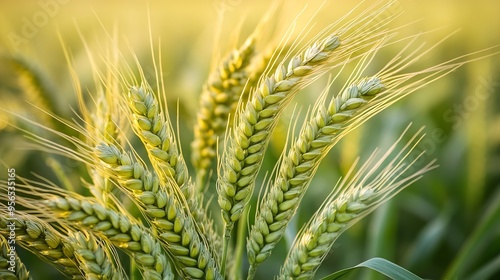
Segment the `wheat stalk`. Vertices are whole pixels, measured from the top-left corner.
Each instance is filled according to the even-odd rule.
[[[420,178],[425,173],[435,168],[434,161],[429,163],[418,171],[405,174],[422,155],[417,155],[412,162],[407,163],[403,162],[422,138],[419,130],[397,154],[393,159],[388,158],[396,151],[396,146],[402,139],[404,133],[394,145],[377,161],[378,151],[374,152],[358,171],[354,173],[355,163],[341,183],[337,185],[321,207],[303,228],[295,240],[277,279],[313,279],[315,272],[329,252],[336,239],[352,225],[371,212],[382,203],[395,195],[400,191]]]
[[[32,278],[24,264],[21,260],[15,252],[13,260],[9,254],[11,246],[3,235],[0,235],[0,279],[9,280],[31,280]],[[11,262],[14,262],[15,271],[10,270]]]

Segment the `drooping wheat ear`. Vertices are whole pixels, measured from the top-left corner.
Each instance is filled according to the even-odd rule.
[[[97,147],[97,155],[101,160],[110,165],[124,190],[130,194],[139,203],[141,207],[145,207],[147,214],[149,207],[164,208],[162,196],[172,196],[176,197],[176,204],[182,205],[184,200],[174,193],[168,191],[168,189],[160,188],[161,183],[157,177],[138,162],[134,161],[133,157],[128,154],[122,152],[115,146],[102,144]],[[188,207],[183,207],[186,213],[192,215],[202,234],[207,240],[209,247],[214,249],[220,256],[221,244],[220,239],[214,228],[213,220],[209,218],[200,201],[194,197],[186,198],[186,203]],[[156,197],[156,200],[151,201],[151,197]],[[125,171],[133,169],[132,173]],[[190,181],[186,184],[192,184]],[[152,219],[156,217],[152,216]]]
[[[217,279],[221,278],[217,265],[217,255],[211,251],[211,246],[208,244],[189,211],[186,202],[180,199],[178,195],[161,186],[156,178],[137,162],[133,162],[129,155],[121,153],[116,147],[102,144],[97,147],[97,154],[100,159],[111,165],[124,190],[137,200],[139,205],[144,211],[147,217],[158,231],[160,240],[166,244],[167,249],[180,267],[185,277],[198,278]]]
[[[60,271],[74,279],[84,279],[78,268],[78,265],[75,259],[70,246],[63,239],[58,231],[45,222],[32,215],[27,215],[17,216],[15,221],[8,221],[6,212],[2,211],[0,217],[0,224],[3,235],[6,235],[7,226],[15,223],[16,243],[23,247],[55,267]]]
[[[423,137],[420,129],[407,143],[403,148],[397,151],[397,144],[402,140],[404,133],[392,147],[379,159],[378,151],[375,151],[357,172],[353,174],[354,165],[340,184],[337,184],[331,194],[307,224],[303,228],[294,242],[291,248],[279,275],[277,279],[313,279],[315,272],[329,252],[336,239],[352,225],[371,212],[382,203],[389,199],[409,185],[421,178],[423,174],[437,167],[432,161],[416,172],[409,170],[413,165],[424,153],[419,154],[410,162],[405,162],[412,151]]]
[[[24,264],[18,256],[16,251],[10,248],[15,245],[9,244],[6,238],[2,235],[0,235],[0,279],[9,280],[31,280],[32,278],[29,273]]]
[[[293,58],[289,63],[287,69],[283,64],[279,66],[274,75],[262,80],[252,95],[244,110],[238,114],[238,120],[235,125],[235,129],[230,133],[227,147],[224,152],[222,160],[222,169],[218,182],[218,200],[227,229],[231,231],[234,224],[240,217],[251,196],[256,175],[260,167],[267,144],[270,136],[270,132],[277,122],[280,114],[287,103],[297,91],[303,78],[311,74],[316,66],[326,61],[334,49],[340,45],[339,37],[332,35],[308,48],[301,54]]]
[[[77,232],[73,233],[70,233],[67,240],[72,247],[75,258],[79,264],[79,267],[86,279],[93,280],[105,279],[112,280],[119,280],[127,278],[122,269],[117,267],[116,262],[118,256],[114,255],[109,249],[109,245],[102,241],[98,241],[92,234],[81,232]]]
[[[205,178],[210,170],[212,161],[216,155],[216,147],[218,138],[222,136],[228,124],[228,118],[230,114],[234,113],[239,99],[248,77],[248,73],[246,69],[254,55],[255,43],[254,35],[252,34],[239,49],[233,51],[225,57],[215,71],[210,75],[208,80],[203,89],[200,99],[200,103],[195,126],[194,127],[194,139],[192,143],[192,162],[197,171],[197,188],[199,192],[203,192]]]
[[[149,86],[144,85],[140,87],[131,87],[129,93],[129,105],[134,114],[134,122],[133,127],[135,132],[141,139],[145,145],[149,155],[152,164],[163,183],[171,181],[175,182],[182,191],[185,197],[187,198],[192,196],[192,190],[188,189],[191,184],[185,184],[188,179],[188,171],[181,153],[179,153],[171,125],[161,108],[157,100]]]
[[[135,260],[140,271],[146,279],[172,279],[173,273],[168,259],[166,255],[163,251],[161,245],[148,229],[131,217],[106,207],[95,201],[89,198],[61,197],[53,197],[45,202],[51,212],[55,212],[56,217],[64,219],[68,222],[72,223],[77,227],[84,229],[90,229],[97,235],[108,240],[117,247],[122,249]]]
[[[384,87],[380,80],[376,77],[371,77],[352,84],[348,87],[338,96],[334,98],[328,107],[324,105],[319,107],[316,114],[312,116],[301,132],[296,141],[292,146],[287,155],[282,158],[278,175],[257,211],[256,220],[251,229],[247,245],[247,249],[250,265],[249,275],[253,275],[256,267],[270,256],[272,250],[283,236],[287,225],[295,213],[305,192],[315,173],[322,159],[338,140],[339,134],[347,128],[350,120],[358,116],[360,111],[367,102],[382,91]]]

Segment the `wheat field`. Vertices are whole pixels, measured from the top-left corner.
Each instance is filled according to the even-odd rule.
[[[499,239],[500,200],[499,185],[500,119],[499,109],[500,20],[494,13],[500,6],[494,1],[418,1],[404,0],[356,1],[246,1],[240,0],[182,1],[103,1],[40,0],[21,3],[0,2],[0,156],[0,246],[0,279],[236,279],[340,279],[345,274],[354,279],[495,279],[500,275]]]

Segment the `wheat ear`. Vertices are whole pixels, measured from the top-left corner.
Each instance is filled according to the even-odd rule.
[[[222,169],[219,175],[217,186],[218,196],[218,202],[221,208],[222,216],[225,223],[222,264],[225,265],[230,236],[235,223],[241,216],[253,193],[255,179],[261,165],[270,137],[270,133],[276,124],[283,109],[293,96],[300,89],[299,85],[305,77],[309,76],[317,66],[326,62],[332,53],[340,44],[339,37],[331,35],[307,48],[304,52],[292,58],[288,65],[288,69],[282,64],[278,66],[274,75],[262,80],[251,96],[243,111],[237,116],[238,120],[233,131],[229,132],[229,138],[221,162]],[[222,271],[226,270],[223,266]]]
[[[92,234],[81,232],[76,232],[74,233],[70,233],[68,239],[69,244],[71,244],[75,258],[79,264],[79,267],[86,279],[93,280],[105,279],[110,280],[119,280],[127,278],[122,269],[117,268],[115,261],[117,256],[112,254],[111,250],[108,249],[110,245],[105,242],[97,240]]]
[[[388,35],[391,31],[380,31],[388,23],[384,21],[374,27],[369,27],[370,22],[374,19],[365,20],[362,16],[378,17],[387,8],[383,6],[372,13],[363,13],[352,22],[348,22],[339,28],[340,35],[330,34],[335,25],[331,25],[317,35],[316,40],[308,47],[303,49],[286,64],[281,62],[271,76],[260,78],[257,88],[252,92],[249,100],[244,107],[236,113],[236,121],[232,130],[227,133],[227,139],[220,163],[221,169],[218,175],[217,189],[218,193],[218,202],[222,210],[222,216],[225,223],[225,238],[228,239],[235,222],[240,218],[253,192],[255,178],[260,168],[265,150],[269,141],[270,135],[279,118],[282,111],[297,92],[306,85],[326,72],[326,64],[343,59],[350,60],[354,52],[378,42],[380,37]],[[338,49],[336,57],[332,53],[342,44],[339,36],[343,37],[345,47]],[[296,51],[297,45],[291,47],[290,52]],[[269,63],[272,69],[276,60]],[[290,56],[287,52],[285,59]]]
[[[302,130],[297,140],[280,163],[280,170],[276,179],[258,210],[255,222],[251,229],[247,245],[247,250],[250,264],[249,275],[254,275],[256,267],[270,256],[272,250],[284,234],[286,227],[298,208],[300,201],[315,173],[322,159],[335,144],[340,132],[345,130],[350,120],[356,117],[358,113],[367,102],[383,90],[384,86],[376,76],[362,80],[347,87],[340,95],[333,99],[328,107],[322,106]]]
[[[329,252],[336,239],[352,225],[371,212],[378,206],[395,195],[409,185],[421,178],[423,174],[435,168],[434,160],[416,172],[408,171],[423,153],[416,156],[414,160],[410,162],[405,161],[422,138],[419,130],[398,153],[397,144],[402,140],[403,134],[396,143],[391,146],[385,154],[377,160],[378,151],[374,152],[369,159],[356,173],[352,174],[355,163],[341,183],[337,185],[322,206],[302,229],[291,248],[279,275],[277,279],[313,279],[315,272]]]
[[[185,203],[178,195],[168,191],[160,185],[159,180],[138,163],[132,161],[131,156],[121,153],[116,147],[102,144],[97,147],[97,155],[103,161],[111,165],[124,190],[137,200],[151,222],[158,230],[160,240],[165,243],[168,250],[180,267],[186,277],[196,278],[217,279],[221,278],[217,268],[216,255],[211,251],[202,234],[198,232],[198,228]]]
[[[171,193],[160,187],[161,183],[155,174],[152,173],[143,166],[139,162],[135,161],[131,155],[123,153],[115,146],[111,144],[102,144],[97,147],[97,156],[104,162],[110,165],[115,174],[118,178],[120,183],[125,189],[125,191],[131,194],[134,199],[143,205],[154,205],[160,208],[163,206],[161,197],[173,195]],[[202,234],[206,237],[210,247],[220,251],[220,240],[214,229],[213,220],[208,217],[202,206],[201,201],[189,197],[186,201],[189,211],[184,211],[192,215],[200,229]],[[182,204],[183,199],[179,195],[173,194],[176,198],[178,204]],[[151,197],[156,197],[159,204],[151,201]],[[132,173],[125,171],[133,169]],[[191,185],[191,182],[186,183]]]
[[[252,95],[244,110],[238,116],[236,127],[231,133],[228,140],[229,144],[223,156],[222,163],[222,170],[218,182],[219,204],[222,210],[223,217],[228,229],[239,219],[248,201],[253,190],[253,184],[263,157],[263,153],[269,140],[271,128],[276,124],[280,113],[296,91],[300,82],[313,71],[315,66],[326,61],[332,51],[338,47],[340,42],[337,36],[330,36],[308,48],[300,55],[293,58],[288,65],[288,70],[283,64],[276,70],[275,74],[261,81],[257,89]]]
[[[114,210],[105,207],[96,201],[89,198],[63,197],[52,197],[45,202],[47,206],[58,218],[62,218],[78,227],[92,230],[96,234],[108,239],[112,244],[122,249],[134,259],[138,265],[138,267],[145,279],[170,279],[173,275],[167,256],[163,252],[162,247],[150,231],[128,215],[121,214]]]
[[[186,165],[182,156],[179,152],[172,130],[170,123],[162,111],[160,105],[149,86],[144,85],[140,87],[131,87],[129,93],[129,105],[134,114],[134,122],[133,126],[134,130],[144,143],[148,152],[151,163],[164,183],[171,181],[175,182],[187,198],[192,197],[192,191],[187,188],[190,184],[186,184],[188,177],[188,173]]]
[[[16,243],[51,264],[66,275],[70,276],[74,279],[84,279],[78,268],[78,266],[70,247],[61,237],[58,231],[48,224],[39,219],[34,216],[28,216],[25,215],[16,217],[17,219],[13,222],[15,225]],[[7,219],[7,213],[1,211],[0,224],[2,230],[7,229],[7,225],[13,223]]]
[[[254,55],[255,43],[254,35],[252,34],[239,49],[233,51],[225,57],[217,68],[210,76],[202,91],[199,108],[194,129],[194,139],[192,145],[192,162],[197,171],[197,188],[202,193],[205,179],[210,169],[212,160],[216,155],[216,146],[218,139],[224,132],[228,123],[228,118],[231,113],[235,111],[239,99],[248,77],[246,69]]]
[[[0,235],[0,279],[9,280],[31,280],[32,278],[29,273],[24,264],[18,256],[14,250],[14,260],[8,253],[13,251],[10,248],[11,246],[3,235]],[[10,270],[11,266],[11,262],[14,262],[15,269],[14,271]]]

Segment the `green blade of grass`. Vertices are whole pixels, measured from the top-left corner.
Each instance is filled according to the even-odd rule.
[[[483,246],[488,246],[491,239],[491,234],[495,232],[494,228],[498,226],[498,219],[500,216],[500,191],[497,191],[489,202],[484,215],[482,217],[472,233],[466,241],[455,259],[446,272],[444,279],[453,279],[463,274],[469,265],[480,253],[478,253]]]
[[[332,280],[343,279],[358,269],[367,268],[380,273],[392,279],[397,280],[403,279],[408,280],[421,280],[423,279],[409,271],[385,259],[379,258],[372,258],[355,266],[338,271],[321,279],[322,280]]]

